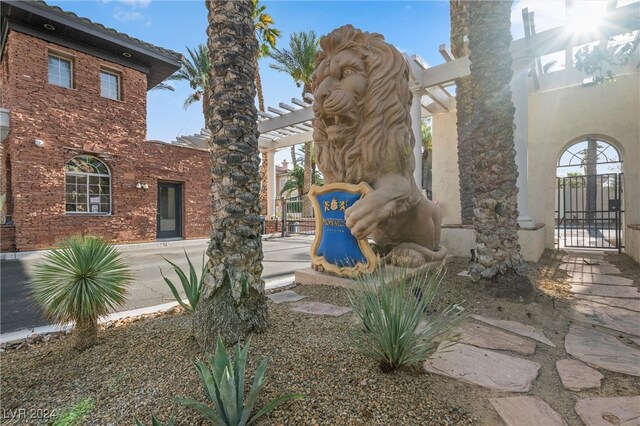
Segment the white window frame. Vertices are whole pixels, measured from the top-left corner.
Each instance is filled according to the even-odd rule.
[[[71,89],[73,89],[74,85],[74,60],[71,58],[63,56],[54,52],[49,51],[47,57],[47,80],[48,84],[54,85],[60,87]],[[48,63],[50,56],[58,60],[67,62],[70,64],[69,71],[69,86],[65,86],[49,80],[49,63]]]
[[[120,101],[122,99],[121,88],[121,76],[119,73],[115,72],[105,69],[101,68],[99,72],[100,76],[100,94],[102,98]],[[108,97],[110,96],[105,96],[102,92],[102,80],[101,75],[103,74],[114,76],[116,79],[116,98]]]
[[[108,174],[71,172],[65,170],[65,190],[64,194],[65,198],[65,214],[72,215],[93,215],[108,216],[112,214],[112,182],[110,170],[106,163],[94,156],[88,155],[83,155],[86,156],[95,158],[103,164],[107,170]],[[67,194],[66,185],[67,185],[66,178],[67,176],[86,177],[86,185],[85,192],[87,199],[86,203],[87,211],[67,211],[66,206],[67,202],[66,198]],[[90,177],[105,177],[109,178],[109,207],[108,212],[90,212],[90,200],[89,187]],[[77,156],[74,156],[70,161]],[[81,153],[79,156],[83,156]]]

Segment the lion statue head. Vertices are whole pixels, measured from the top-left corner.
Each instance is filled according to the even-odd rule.
[[[316,147],[316,161],[326,183],[338,182],[357,183],[364,181],[373,186],[381,175],[392,173],[411,176],[415,167],[413,149],[415,142],[411,127],[410,112],[412,97],[409,87],[409,66],[398,50],[384,41],[384,37],[380,34],[364,32],[349,25],[336,29],[320,40],[321,50],[316,57],[316,67],[313,77],[314,111],[313,136]]]

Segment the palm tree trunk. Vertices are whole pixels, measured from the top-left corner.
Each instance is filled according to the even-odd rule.
[[[312,217],[312,210],[311,201],[307,195],[311,189],[313,172],[312,171],[312,158],[311,142],[306,142],[304,145],[304,185],[302,197],[302,213],[304,218]],[[311,85],[305,82],[303,86],[302,96],[304,100],[305,93],[311,93]]]
[[[474,190],[472,177],[474,153],[473,140],[470,136],[471,131],[470,122],[472,107],[471,76],[456,79],[457,132],[458,136],[458,159],[461,212],[461,223],[466,224],[471,224],[473,219],[473,194]],[[456,58],[466,56],[468,52],[464,42],[464,36],[469,34],[469,0],[450,0],[451,47],[452,53]]]
[[[475,181],[474,194],[474,220],[477,249],[477,257],[470,270],[473,279],[492,278],[498,274],[524,274],[525,265],[518,242],[518,219],[516,181],[518,173],[515,161],[514,132],[513,126],[515,109],[511,100],[510,82],[512,77],[510,45],[511,41],[510,26],[510,15],[511,1],[489,1],[485,2],[473,2],[469,5],[470,27],[470,54],[473,89],[473,107],[471,119],[472,131],[470,135],[475,145],[475,157],[473,175]],[[508,280],[513,287],[519,280]]]
[[[261,78],[259,70],[259,65],[257,55],[254,62],[255,64],[255,82],[257,93],[259,110],[263,112],[265,111],[265,106],[264,102],[263,91],[261,82]],[[257,41],[256,39],[256,43],[258,43]]]
[[[262,162],[261,160],[260,177],[261,186],[260,193],[260,211],[262,215],[267,215],[268,191],[267,173],[268,171],[268,162],[267,153],[263,152],[261,154]],[[264,112],[265,108],[260,74],[258,60],[256,55],[255,64],[256,73],[255,76],[255,81],[259,107],[259,111]],[[255,43],[258,43],[257,38]]]
[[[252,0],[237,1],[207,0],[208,18],[208,44],[211,57],[211,116],[206,124],[212,133],[210,142],[213,206],[211,238],[207,252],[209,259],[202,298],[193,316],[194,336],[205,350],[213,351],[219,335],[227,345],[245,338],[249,333],[265,331],[268,315],[263,283],[261,279],[263,255],[260,234],[259,205],[259,157],[257,147],[257,113],[254,101],[255,58],[257,51],[252,14]]]
[[[98,341],[97,336],[98,332],[98,328],[97,319],[86,320],[78,321],[75,326],[74,335],[75,335],[74,342],[74,348],[81,351],[87,349],[96,345]]]

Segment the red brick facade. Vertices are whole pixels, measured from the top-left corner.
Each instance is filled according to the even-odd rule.
[[[7,193],[7,214],[11,215],[15,226],[15,248],[19,251],[50,247],[66,236],[78,233],[99,235],[111,241],[124,242],[156,240],[157,181],[178,182],[182,184],[183,238],[207,237],[210,228],[209,219],[211,207],[209,157],[207,152],[163,143],[146,141],[146,77],[144,73],[10,30],[3,54],[0,73],[0,107],[10,110],[10,132],[3,144],[2,190]],[[65,163],[78,154],[94,155],[105,163],[111,172],[112,215],[76,215],[65,213]],[[73,63],[73,89],[65,88],[49,84],[47,59],[51,52],[71,59]],[[120,75],[122,97],[120,101],[101,97],[99,71],[105,68]],[[148,190],[135,188],[138,182],[148,184]],[[35,139],[44,140],[44,147],[35,146]]]

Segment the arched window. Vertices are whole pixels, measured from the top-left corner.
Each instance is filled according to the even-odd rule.
[[[596,138],[589,138],[578,142],[568,147],[561,155],[558,161],[557,176],[593,175],[611,173],[621,173],[622,160],[619,151],[611,144],[603,140]]]
[[[111,187],[110,174],[106,165],[95,157],[87,155],[78,155],[70,160],[65,167],[65,210],[69,213],[98,214],[111,214]]]

